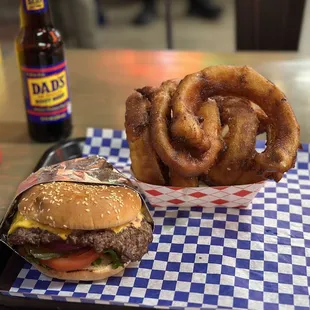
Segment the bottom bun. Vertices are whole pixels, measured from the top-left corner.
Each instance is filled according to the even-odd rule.
[[[55,278],[63,280],[86,281],[97,281],[102,280],[117,274],[124,270],[124,269],[129,263],[125,264],[124,267],[118,267],[117,269],[113,269],[111,264],[109,265],[102,265],[95,267],[90,267],[86,269],[75,271],[66,272],[53,270],[51,269],[47,269],[41,266],[34,263],[33,265],[42,273],[48,277]]]

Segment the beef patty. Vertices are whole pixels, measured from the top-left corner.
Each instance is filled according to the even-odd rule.
[[[73,231],[68,237],[66,241],[64,241],[56,235],[45,230],[42,230],[38,228],[30,228],[32,229],[20,228],[16,229],[8,238],[9,245],[24,245],[29,244],[38,246],[50,243],[55,241],[59,241],[84,247],[92,247],[99,253],[109,249],[113,250],[119,255],[122,262],[124,263],[137,261],[141,260],[142,256],[148,252],[148,245],[153,241],[152,226],[144,219],[141,224],[141,228],[137,228],[130,226],[118,233],[116,233],[109,229],[88,231],[78,230]]]

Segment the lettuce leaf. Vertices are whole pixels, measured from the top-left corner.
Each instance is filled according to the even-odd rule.
[[[119,267],[124,267],[124,265],[121,261],[119,256],[118,255],[114,250],[110,249],[109,249],[105,251],[104,252],[104,253],[110,255],[110,256],[112,260],[112,267],[113,269],[117,269]]]
[[[94,261],[94,263],[93,261],[91,265],[96,267],[97,266],[101,265],[103,260],[99,257],[99,258]]]

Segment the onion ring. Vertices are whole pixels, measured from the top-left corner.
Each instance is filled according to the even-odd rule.
[[[247,100],[234,97],[225,97],[220,101],[218,101],[222,124],[228,125],[229,131],[225,137],[226,148],[220,155],[217,164],[211,168],[208,174],[208,178],[213,184],[220,185],[232,185],[240,178],[244,170],[248,169],[249,163],[253,158],[255,148],[257,131],[259,126],[259,121],[254,111],[249,104]]]
[[[184,177],[195,177],[209,170],[212,165],[216,162],[216,158],[223,145],[220,133],[221,128],[218,108],[216,102],[211,100],[206,104],[205,104],[202,112],[203,118],[203,131],[209,135],[210,135],[211,146],[209,150],[198,155],[196,158],[193,153],[185,149],[183,150],[178,150],[174,148],[170,138],[169,127],[169,120],[171,117],[171,99],[176,90],[178,84],[173,79],[165,82],[160,86],[159,90],[155,92],[151,112],[151,132],[152,144],[162,161],[172,170],[178,172],[178,174]]]
[[[169,177],[169,184],[170,186],[179,187],[198,187],[199,183],[198,179],[197,177],[193,177],[187,178],[181,176],[173,171],[170,170]]]
[[[151,107],[151,103],[150,100],[156,88],[149,87],[145,87],[137,90],[129,96],[126,102],[125,125],[127,138],[130,150],[130,156],[132,164],[132,169],[136,178],[141,181],[152,184],[162,185],[166,185],[165,168],[153,148],[151,143],[149,127],[149,115]]]
[[[242,101],[245,104],[249,105],[254,111],[259,121],[258,135],[266,132],[266,129],[268,125],[268,117],[266,114],[258,105],[251,101],[245,98],[241,98],[230,96],[222,97],[224,96],[214,96],[211,98],[217,101],[218,105],[220,105],[229,99],[238,101]]]
[[[179,187],[197,187],[199,186],[199,182],[198,177],[185,177],[181,175],[177,172],[173,170],[169,169],[169,184],[170,186]],[[185,146],[184,144],[176,141],[171,141],[172,145],[177,151],[181,151],[184,150]]]
[[[196,106],[213,96],[230,96],[245,97],[259,106],[267,115],[269,122],[269,134],[267,134],[267,146],[263,153],[256,153],[254,158],[255,168],[259,174],[268,176],[268,178],[277,179],[279,173],[284,173],[294,166],[300,141],[300,128],[293,111],[285,96],[275,85],[248,66],[239,67],[237,66],[211,66],[199,72],[186,76],[181,82],[172,100],[172,107],[174,118],[171,129],[172,135],[190,143],[192,139],[194,146],[198,140],[193,138],[191,131],[181,130],[185,120],[189,126],[197,125],[194,114]],[[201,130],[199,137],[203,135]]]
[[[259,106],[252,102],[250,102],[250,105],[253,109],[259,121],[259,125],[257,135],[258,133],[258,135],[266,132],[266,129],[268,125],[268,117],[266,114]]]

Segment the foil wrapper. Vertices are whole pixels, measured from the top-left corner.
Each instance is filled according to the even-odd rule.
[[[121,186],[129,188],[137,192],[141,199],[142,203],[142,211],[146,220],[151,224],[154,230],[154,222],[143,197],[136,186],[132,182],[116,169],[102,157],[98,156],[91,156],[83,158],[79,158],[66,161],[50,166],[44,167],[33,173],[19,185],[15,196],[6,213],[0,225],[0,240],[12,249],[15,253],[19,254],[7,243],[7,234],[13,219],[18,209],[18,203],[20,198],[23,193],[32,187],[43,183],[60,182],[69,182],[100,185],[100,184],[108,186]]]

